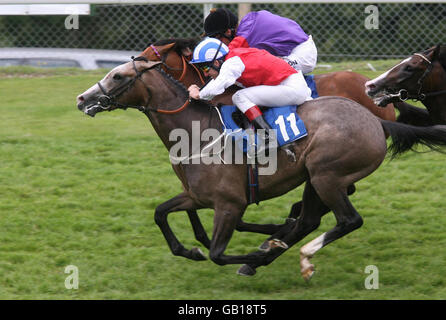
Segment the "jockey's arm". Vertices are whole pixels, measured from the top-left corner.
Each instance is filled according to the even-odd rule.
[[[236,83],[236,80],[241,76],[245,69],[245,65],[239,57],[234,56],[224,62],[221,67],[219,74],[216,78],[212,80],[203,88],[200,91],[199,98],[205,100],[210,100],[216,96],[223,93],[225,89]]]

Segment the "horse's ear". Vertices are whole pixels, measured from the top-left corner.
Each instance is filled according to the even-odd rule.
[[[145,69],[149,69],[153,68],[158,65],[164,63],[161,61],[152,61],[148,60],[150,61],[144,61],[142,65],[144,68]]]
[[[157,48],[158,52],[162,55],[170,50],[175,46],[175,42],[161,46],[157,46]]]
[[[141,56],[143,56],[150,60],[158,60],[163,54],[167,52],[174,47],[175,43],[175,42],[164,45],[158,46],[159,45],[154,45],[155,49],[151,46],[147,47],[141,54]]]

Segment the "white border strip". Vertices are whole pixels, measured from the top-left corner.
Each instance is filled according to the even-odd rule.
[[[365,3],[369,4],[371,3],[375,4],[380,3],[446,3],[446,0],[368,0],[291,0],[227,0],[215,1],[213,2],[209,0],[131,0],[0,0],[0,4],[71,4],[75,3],[88,4],[175,4],[181,3],[186,4],[208,4],[212,2],[213,4],[238,3],[296,3],[333,3],[331,4],[340,3]]]
[[[80,15],[90,15],[90,4],[37,4],[20,5],[14,4],[16,5],[0,5],[0,16],[5,15],[66,15],[72,13]]]

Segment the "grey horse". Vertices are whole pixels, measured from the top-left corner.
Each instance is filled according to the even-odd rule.
[[[277,153],[277,169],[274,174],[259,176],[259,189],[262,200],[278,197],[305,183],[305,187],[299,217],[293,223],[283,225],[270,239],[266,248],[244,255],[224,255],[225,250],[248,205],[246,173],[247,166],[243,164],[213,163],[185,164],[181,163],[173,165],[174,170],[184,187],[184,191],[156,208],[155,219],[167,241],[172,253],[199,261],[205,258],[199,249],[186,250],[175,236],[167,222],[168,213],[179,211],[190,211],[206,208],[214,209],[214,222],[211,241],[207,245],[210,251],[210,259],[219,265],[232,264],[244,264],[237,273],[248,275],[254,275],[257,267],[267,265],[319,226],[322,216],[332,210],[337,222],[333,228],[301,248],[301,272],[304,279],[309,280],[315,271],[310,259],[321,248],[358,228],[363,224],[363,220],[349,200],[348,191],[355,183],[375,171],[383,161],[388,151],[385,137],[390,136],[392,140],[390,148],[393,155],[401,154],[419,144],[433,148],[446,146],[446,126],[418,127],[382,120],[349,99],[338,97],[322,97],[299,106],[298,115],[304,120],[309,136],[292,144],[295,153],[298,157],[296,162],[290,162],[282,151]],[[77,108],[91,117],[99,112],[119,108],[137,108],[147,116],[167,149],[171,149],[175,143],[168,138],[173,129],[181,128],[192,135],[192,121],[199,121],[201,130],[212,128],[221,131],[221,122],[214,107],[201,101],[188,101],[188,93],[184,86],[165,73],[160,67],[160,62],[152,62],[143,57],[139,57],[112,70],[99,82],[77,97]]]

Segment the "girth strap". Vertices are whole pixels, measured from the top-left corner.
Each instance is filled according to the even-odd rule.
[[[248,180],[247,188],[248,200],[249,204],[254,203],[259,204],[259,190],[258,173],[258,169],[256,161],[254,164],[247,164]]]

